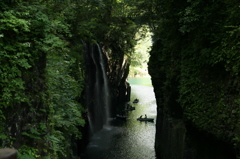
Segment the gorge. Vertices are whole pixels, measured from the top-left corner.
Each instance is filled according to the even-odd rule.
[[[19,159],[34,158],[41,158],[45,159],[56,158],[66,159],[79,157],[91,137],[104,130],[108,129],[113,117],[126,106],[127,102],[133,100],[130,95],[135,88],[127,80],[129,74],[138,76],[145,73],[139,73],[137,68],[131,72],[129,66],[137,66],[141,68],[146,61],[142,55],[141,47],[135,52],[139,39],[143,39],[150,31],[152,35],[152,46],[149,50],[148,72],[151,78],[156,104],[156,133],[154,137],[154,157],[161,159],[210,159],[215,158],[226,159],[236,159],[240,157],[240,89],[239,70],[240,66],[239,49],[239,18],[240,14],[239,10],[240,2],[236,0],[211,0],[207,1],[199,0],[195,1],[189,0],[180,1],[176,0],[86,0],[50,0],[46,1],[28,0],[13,0],[9,1],[0,1],[0,100],[0,148],[17,148]],[[136,118],[138,114],[133,111],[132,118]]]

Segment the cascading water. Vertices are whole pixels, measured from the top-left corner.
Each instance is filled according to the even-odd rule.
[[[105,119],[107,126],[109,123],[108,124],[109,113],[109,103],[110,105],[109,99],[110,101],[109,92],[109,88],[108,79],[106,73],[107,72],[105,68],[106,65],[104,60],[103,58],[103,54],[99,45],[97,43],[97,46],[99,54],[100,59],[99,61],[101,66],[103,81],[102,89],[101,90],[102,94],[100,95],[102,95],[103,105],[104,106],[106,121]]]
[[[99,45],[97,44],[91,46],[89,52],[90,55],[89,60],[92,61],[92,69],[88,69],[90,76],[88,82],[90,86],[87,88],[89,93],[88,94],[87,100],[89,100],[87,106],[88,104],[88,114],[89,122],[91,130],[93,133],[101,129],[104,125],[108,124],[109,112],[109,103],[110,103],[108,79],[106,73],[106,65],[103,54]]]

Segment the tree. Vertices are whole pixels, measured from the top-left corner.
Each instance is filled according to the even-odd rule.
[[[66,23],[62,10],[56,13],[51,11],[51,7],[56,5],[53,1],[41,2],[42,1],[34,2],[25,2],[17,3],[17,1],[2,3],[3,14],[0,15],[1,45],[0,60],[1,80],[0,86],[1,90],[1,98],[0,111],[1,123],[0,128],[2,133],[0,136],[0,142],[2,147],[14,147],[19,149],[19,158],[36,157],[48,155],[53,157],[62,156],[68,158],[71,154],[71,148],[69,144],[71,141],[71,136],[76,136],[80,138],[82,134],[77,129],[84,124],[81,114],[83,110],[80,105],[77,98],[83,89],[83,77],[74,78],[79,74],[79,69],[73,71],[69,68],[74,68],[75,62],[80,62],[80,58],[76,59],[73,55],[69,53],[69,46],[65,39],[70,39],[70,33],[69,24]],[[60,110],[56,112],[56,99],[61,98],[63,101],[59,107],[66,106],[66,113]],[[64,88],[58,87],[54,87],[53,82],[59,87],[62,83],[62,78],[64,78]],[[62,70],[61,75],[56,74],[56,70]],[[61,9],[66,9],[64,4]],[[54,66],[52,63],[60,64]],[[69,72],[66,72],[67,67]]]

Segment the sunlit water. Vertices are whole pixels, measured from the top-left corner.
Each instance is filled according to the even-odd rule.
[[[136,109],[127,113],[128,117],[126,121],[119,119],[113,118],[109,119],[110,121],[110,125],[105,127],[100,131],[93,135],[88,146],[87,145],[86,151],[82,154],[81,159],[147,159],[155,159],[155,152],[154,148],[155,136],[156,109],[156,103],[154,94],[151,86],[139,85],[140,83],[136,80],[143,80],[139,78],[140,79],[129,79],[132,88],[131,99],[132,102],[136,97],[141,101],[137,104],[131,104],[136,107]],[[154,122],[142,122],[136,120],[141,115],[145,115],[146,113],[149,118],[154,118]],[[147,80],[148,85],[150,79]],[[146,77],[144,80],[146,84]]]

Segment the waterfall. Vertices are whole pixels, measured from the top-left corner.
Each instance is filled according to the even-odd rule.
[[[104,126],[102,125],[108,125],[109,111],[110,98],[109,93],[109,88],[108,79],[106,73],[106,63],[104,59],[104,55],[99,45],[97,44],[95,45],[91,45],[89,51],[88,51],[90,55],[87,56],[89,56],[88,60],[92,63],[88,65],[88,72],[89,76],[87,80],[88,80],[87,94],[88,106],[88,115],[90,127],[93,133],[99,130]]]
[[[104,60],[103,58],[103,54],[99,45],[97,44],[99,54],[100,58],[99,62],[100,62],[102,72],[103,82],[102,88],[100,88],[102,93],[103,99],[102,97],[104,109],[105,111],[105,115],[106,119],[105,120],[105,124],[109,125],[108,121],[109,115],[109,103],[110,105],[109,99],[110,101],[109,92],[109,86],[108,79],[106,73],[107,72],[105,68],[106,65]]]

